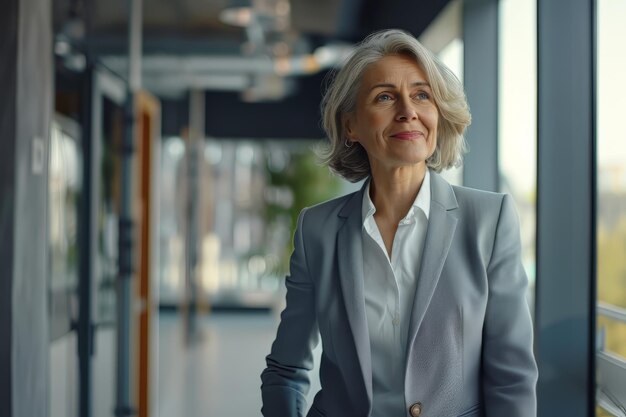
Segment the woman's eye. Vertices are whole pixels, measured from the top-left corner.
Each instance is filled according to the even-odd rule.
[[[377,97],[377,101],[382,102],[388,101],[392,100],[392,96],[388,94],[382,94]]]
[[[425,92],[421,92],[416,95],[416,97],[420,100],[426,100],[430,99],[430,95],[427,93]]]

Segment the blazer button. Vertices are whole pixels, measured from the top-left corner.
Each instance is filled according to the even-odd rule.
[[[422,409],[422,404],[419,402],[415,402],[409,409],[409,410],[411,417],[418,417],[421,415]]]

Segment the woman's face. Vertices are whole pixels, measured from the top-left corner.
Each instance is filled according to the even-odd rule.
[[[438,110],[433,100],[428,78],[413,58],[401,55],[389,55],[370,65],[365,71],[360,83],[355,111],[344,117],[345,131],[349,140],[360,143],[366,150],[373,170],[378,168],[391,169],[407,166],[425,165],[426,159],[432,155],[436,147],[438,118]]]

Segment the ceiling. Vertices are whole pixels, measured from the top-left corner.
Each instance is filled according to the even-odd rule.
[[[328,69],[337,66],[351,49],[351,45],[373,31],[391,27],[403,29],[419,36],[450,0],[247,0],[255,17],[246,27],[238,27],[224,23],[219,14],[234,3],[241,3],[245,0],[143,0],[142,61],[142,87],[163,98],[172,99],[183,97],[192,89],[206,91],[210,102],[212,94],[231,103],[289,103],[289,97],[305,95],[317,120],[321,80]],[[128,73],[128,0],[53,0],[53,18],[57,42],[67,42],[75,50],[87,51],[114,71],[122,75]],[[68,48],[57,48],[57,53],[62,50],[67,53]],[[243,111],[236,107],[235,113]]]
[[[372,31],[390,27],[403,28],[418,36],[448,2],[447,0],[251,0],[256,9],[269,9],[278,2],[287,1],[289,5],[289,31],[312,38],[356,41]],[[153,50],[171,50],[174,44],[180,46],[175,51],[181,51],[231,48],[245,39],[245,30],[224,24],[219,18],[219,13],[231,4],[233,0],[143,0],[144,40],[149,52]],[[124,48],[118,43],[126,37],[128,15],[127,1],[93,0],[53,0],[54,27],[57,32],[72,13],[84,19],[88,34],[102,51],[121,52]],[[163,42],[160,49],[158,41]]]

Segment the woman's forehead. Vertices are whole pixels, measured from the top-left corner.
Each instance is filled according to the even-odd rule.
[[[390,84],[403,83],[407,82],[412,84],[417,83],[428,83],[428,79],[426,74],[416,60],[410,56],[402,55],[386,55],[377,61],[371,64],[365,69],[362,79],[362,86],[370,87],[377,84]]]

